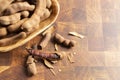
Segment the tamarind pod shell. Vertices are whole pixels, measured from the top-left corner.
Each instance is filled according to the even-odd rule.
[[[6,36],[7,34],[7,29],[5,27],[1,27],[3,28],[0,28],[0,37]]]
[[[42,49],[46,47],[49,42],[51,38],[51,32],[50,34],[49,32],[45,34],[45,36],[42,41],[39,45],[40,49]]]
[[[63,38],[65,37],[63,37],[59,34],[56,33],[54,36],[54,38],[56,42],[61,44],[62,43],[63,43],[65,39]]]
[[[76,42],[77,41],[71,40],[69,44],[70,48],[71,47],[75,46]]]
[[[64,46],[69,47],[71,46],[68,44],[70,44],[70,40],[66,39],[65,39],[63,43]]]

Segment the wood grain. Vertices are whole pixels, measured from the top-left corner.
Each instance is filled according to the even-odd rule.
[[[24,63],[26,59],[27,53],[24,48],[25,46],[29,47],[34,44],[39,42],[41,38],[40,34],[34,38],[24,45],[5,54],[0,54],[0,66],[10,66],[10,68],[0,73],[0,80],[120,80],[120,75],[119,77],[120,71],[120,34],[120,26],[119,28],[120,22],[120,0],[112,1],[114,0],[62,0],[58,0],[60,4],[61,8],[60,13],[55,24],[55,26],[56,32],[69,39],[73,39],[77,42],[76,46],[70,49],[63,47],[59,45],[58,46],[59,51],[76,52],[75,56],[74,54],[75,63],[71,63],[65,58],[52,66],[54,66],[54,69],[53,69],[56,74],[56,76],[53,75],[50,70],[45,67],[42,63],[38,62],[37,65],[38,73],[36,76],[30,77],[26,75]],[[67,32],[74,31],[75,31],[85,36],[84,40],[73,36],[69,36]],[[49,51],[53,51],[54,49],[54,45],[51,41],[48,45],[44,50]]]

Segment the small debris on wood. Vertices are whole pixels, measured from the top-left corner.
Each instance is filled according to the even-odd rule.
[[[44,64],[50,69],[53,69],[54,68],[50,62],[49,63],[46,59],[42,59],[44,60]]]
[[[67,57],[69,58],[67,59],[71,62],[69,63],[74,63],[75,61],[73,57],[73,54],[71,52]]]
[[[76,55],[76,52],[73,52],[74,55]]]
[[[82,35],[76,32],[69,32],[69,35],[75,36],[81,38],[82,40],[85,36]]]
[[[43,40],[40,42],[39,47],[41,49],[45,48],[49,42],[51,38],[51,33],[49,32],[47,32],[44,36]]]
[[[57,71],[61,72],[63,70],[60,69]]]

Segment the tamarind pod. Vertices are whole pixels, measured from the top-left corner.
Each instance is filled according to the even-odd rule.
[[[54,38],[57,43],[63,43],[65,39],[64,40],[64,36],[63,38],[60,34],[56,33],[55,32]]]
[[[30,49],[26,49],[28,52],[29,53],[34,56],[38,56],[39,57],[42,59],[56,60],[62,59],[64,55],[64,53],[62,52],[48,52],[50,53],[40,51],[38,50]]]
[[[5,25],[7,25],[15,23],[20,20],[21,14],[22,13],[15,13],[15,14],[8,16],[1,16],[0,19],[0,24]]]
[[[29,19],[23,23],[22,27],[20,28],[22,29],[27,32],[29,32],[33,30],[31,29],[40,23],[40,16],[41,16],[45,13],[41,10],[46,7],[46,0],[37,0],[36,3],[36,7],[34,12],[30,19]]]
[[[23,23],[24,22],[29,18],[25,18],[17,22],[16,23],[9,26],[7,28],[9,32],[15,32],[19,30],[20,30],[20,28]]]
[[[22,11],[24,12],[17,13],[7,16],[1,16],[0,19],[0,24],[4,25],[8,25],[13,24],[19,21],[20,21],[21,17],[21,16],[26,17],[30,16],[29,15],[28,11]]]
[[[20,33],[7,38],[1,39],[0,40],[0,46],[3,46],[8,44],[16,40],[18,40],[26,37],[27,36],[25,32],[20,32]]]
[[[54,53],[43,53],[41,51],[39,55],[35,55],[38,56],[41,58],[52,60],[55,59],[55,60],[60,58],[58,57],[60,56],[58,56]]]
[[[42,14],[44,15],[40,17],[41,21],[42,21],[48,18],[50,15],[51,14],[49,10],[47,9],[43,9],[44,14]]]
[[[63,43],[64,46],[69,47],[70,47],[69,44],[70,44],[70,40],[66,39],[65,39]]]
[[[30,75],[35,75],[37,73],[37,69],[35,64],[35,60],[31,55],[29,56],[28,56],[26,64],[27,64],[27,70]]]
[[[52,1],[50,0],[46,0],[46,7],[49,8],[51,7],[52,3]]]
[[[57,33],[55,33],[54,38],[55,41],[60,44],[64,44],[62,45],[68,47],[73,47],[74,46],[76,42],[73,40],[66,39],[59,34]]]
[[[20,11],[25,11],[25,10],[29,11],[33,11],[35,8],[35,6],[33,5],[31,5],[27,2],[18,2],[11,4],[5,11],[5,15],[8,15],[13,14]]]
[[[46,33],[42,41],[39,45],[40,49],[42,49],[46,47],[51,38],[51,33],[49,32],[47,33]]]
[[[11,3],[15,0],[0,0],[0,15]]]
[[[6,36],[7,34],[7,29],[5,27],[1,27],[0,30],[0,37]]]

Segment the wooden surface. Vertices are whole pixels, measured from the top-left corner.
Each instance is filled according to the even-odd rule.
[[[8,52],[5,54],[0,54],[0,80],[120,80],[120,75],[119,77],[120,71],[120,34],[120,21],[120,0],[68,0],[59,0],[60,6],[61,4],[61,9],[60,14],[55,24],[56,28],[56,32],[60,33],[62,35],[67,38],[76,40],[77,44],[74,48],[70,49],[69,49],[59,46],[59,50],[69,51],[78,53],[74,56],[75,60],[75,63],[71,64],[67,59],[64,59],[53,66],[55,66],[54,72],[55,70],[56,76],[53,75],[50,70],[44,67],[42,63],[37,63],[38,74],[32,77],[28,77],[25,72],[25,69],[24,64],[27,53],[24,49],[24,47],[32,45],[39,42],[40,38],[40,36],[38,36],[23,46],[20,47],[12,51]],[[82,34],[86,36],[84,39],[77,38],[72,36],[68,36],[68,31],[75,31]],[[54,45],[51,41],[46,48],[44,49],[48,51],[53,51],[54,49]],[[3,68],[3,66],[6,70],[2,72]],[[58,70],[60,69],[61,71]]]

